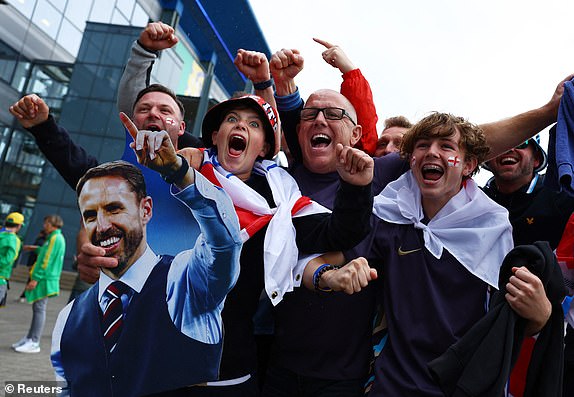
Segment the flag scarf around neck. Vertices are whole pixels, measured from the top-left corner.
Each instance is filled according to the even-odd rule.
[[[296,182],[285,170],[268,160],[256,161],[254,165],[253,172],[265,177],[271,189],[276,207],[270,208],[265,198],[234,175],[222,168],[218,161],[216,152],[212,149],[203,149],[204,160],[200,172],[214,184],[223,188],[231,198],[239,219],[242,239],[246,241],[256,232],[268,224],[264,242],[264,266],[265,290],[271,301],[275,305],[281,301],[284,294],[291,291],[301,283],[303,270],[308,259],[300,259],[295,239],[296,233],[291,218],[319,213],[330,213],[328,209],[302,195]]]
[[[512,230],[507,210],[490,199],[484,194],[472,179],[468,179],[459,192],[425,225],[422,221],[424,216],[421,199],[421,192],[411,170],[398,179],[390,183],[374,200],[373,214],[389,223],[402,224],[413,224],[415,228],[422,230],[426,249],[436,258],[440,258],[444,249],[448,250],[469,272],[493,287],[498,288],[499,269],[506,254],[513,248]]]

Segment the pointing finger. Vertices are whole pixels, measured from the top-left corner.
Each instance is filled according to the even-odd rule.
[[[120,112],[119,116],[122,123],[129,133],[134,140],[135,141],[137,136],[138,130],[138,129],[132,121],[124,112]]]
[[[313,38],[314,41],[322,45],[327,48],[330,48],[334,45],[328,42],[317,38]]]

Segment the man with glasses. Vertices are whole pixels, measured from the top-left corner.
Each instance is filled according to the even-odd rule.
[[[327,120],[340,120],[344,118],[342,117],[347,117],[355,127],[357,125],[356,123],[346,110],[341,108],[333,107],[320,108],[306,107],[301,110],[300,116],[300,120],[311,121],[315,120],[320,111]]]
[[[242,237],[249,238],[244,244],[241,256],[241,272],[238,282],[227,299],[223,317],[226,334],[219,381],[208,383],[207,387],[194,389],[194,395],[211,396],[257,395],[256,374],[256,347],[253,338],[253,317],[263,287],[274,301],[279,301],[292,280],[301,280],[296,274],[281,278],[289,269],[284,266],[273,267],[273,273],[264,262],[284,263],[292,257],[293,249],[291,235],[297,229],[295,245],[302,252],[324,251],[327,246],[353,246],[367,231],[372,196],[369,184],[372,177],[372,160],[362,152],[347,148],[341,150],[341,158],[352,160],[348,167],[337,161],[343,180],[340,185],[336,207],[331,215],[313,212],[314,205],[310,205],[300,211],[292,222],[294,227],[285,226],[283,220],[289,220],[294,197],[298,192],[275,164],[264,163],[277,153],[281,136],[276,112],[259,97],[245,96],[220,103],[206,114],[201,132],[209,149],[202,153],[192,150],[184,152],[191,166],[200,164],[224,185],[236,188],[233,198],[242,200],[244,218],[250,227]],[[114,267],[113,258],[106,258],[89,244],[83,244],[79,270],[84,278],[98,278],[100,266]],[[129,84],[132,90],[146,86],[145,73],[141,73]],[[282,220],[273,222],[273,232],[268,233],[271,215],[279,213]],[[269,81],[269,67],[266,59],[261,68]],[[22,110],[23,114],[17,116],[21,122],[29,117],[28,110]],[[77,164],[69,167],[59,167],[60,172],[78,168]],[[62,156],[64,147],[59,153],[63,160],[70,160],[74,156]],[[55,141],[49,131],[45,136],[47,141]],[[155,39],[170,35],[169,31],[164,31]],[[361,172],[355,172],[360,162],[364,162]],[[142,124],[134,117],[136,128],[142,128]],[[147,125],[147,130],[167,129],[167,127],[155,128]],[[168,228],[164,228],[163,236],[170,236]],[[134,68],[127,68],[126,72],[135,73]],[[308,201],[302,199],[297,205],[302,205]],[[60,131],[50,131],[56,135],[61,136]],[[68,149],[78,146],[70,142]],[[273,244],[275,249],[263,248]],[[268,234],[276,237],[266,240]],[[283,254],[275,257],[281,248]],[[280,201],[284,203],[279,211]],[[283,186],[284,192],[277,191]],[[165,213],[171,215],[167,208]]]
[[[545,186],[543,182],[545,175],[538,174],[547,166],[547,156],[544,150],[539,146],[539,134],[536,137],[529,139],[512,149],[485,163],[484,167],[495,175],[486,184],[484,188],[485,193],[493,200],[507,209],[513,229],[513,239],[515,245],[531,244],[537,241],[548,241],[553,250],[557,248],[568,220],[574,209],[574,199],[565,192],[558,193]],[[535,338],[531,338],[526,341],[517,365],[511,377],[510,392],[518,397],[523,389],[530,352],[535,342]],[[572,376],[565,372],[564,383]],[[572,328],[568,326],[567,333],[574,335]]]
[[[264,396],[311,395],[322,396],[335,395],[358,396],[362,395],[371,355],[372,314],[375,310],[375,287],[369,286],[361,293],[350,296],[339,293],[320,295],[301,287],[285,298],[275,309],[275,338],[264,392]],[[301,190],[321,204],[329,208],[333,207],[335,193],[339,186],[335,170],[337,165],[336,144],[355,146],[362,136],[362,126],[356,124],[357,114],[355,108],[347,98],[335,90],[323,89],[313,93],[302,108],[286,112],[289,125],[296,124],[296,139],[284,122],[285,134],[291,133],[291,138],[286,137],[296,161],[290,170]],[[394,161],[375,161],[377,180],[373,179],[373,192],[380,192],[385,185],[398,177],[408,169],[408,164],[400,161],[394,155]],[[277,89],[277,105],[285,98],[280,88],[280,78],[274,73]],[[294,140],[299,148],[291,147]],[[336,340],[332,333],[336,330]],[[342,345],[336,341],[346,341]]]
[[[376,303],[375,296],[376,286],[369,285],[361,293],[349,296],[339,292],[321,295],[304,288],[297,289],[275,308],[275,336],[263,396],[330,396],[335,395],[362,396],[372,354],[371,340],[372,330],[372,319]],[[333,90],[323,89],[312,93],[298,115],[296,134],[301,161],[294,164],[291,171],[301,190],[324,206],[332,208],[334,195],[339,186],[335,171],[337,164],[335,148],[337,144],[355,146],[361,137],[362,127],[356,123],[357,115],[354,107],[346,97]],[[373,179],[373,192],[379,192],[384,185],[397,178],[409,168],[407,163],[399,161],[395,154],[394,161],[375,161],[377,180]],[[283,98],[277,97],[278,104]]]
[[[278,149],[280,136],[278,119],[275,110],[259,97],[249,95],[224,101],[209,110],[203,121],[202,130],[210,148],[202,152],[194,148],[182,153],[189,161],[190,166],[200,166],[211,181],[225,188],[238,206],[238,213],[245,243],[241,253],[241,271],[238,281],[227,299],[222,315],[226,334],[218,381],[208,382],[207,387],[193,388],[193,396],[257,396],[258,392],[255,376],[256,353],[252,321],[263,287],[274,302],[280,301],[284,293],[291,289],[290,284],[301,280],[290,266],[295,266],[298,250],[306,253],[342,246],[354,246],[368,231],[368,221],[372,199],[369,183],[372,176],[372,159],[360,151],[348,148],[340,148],[340,163],[336,173],[342,177],[341,188],[337,194],[337,205],[331,215],[301,196],[290,176],[270,161]],[[105,250],[90,244],[83,244],[84,265],[80,269],[84,277],[95,272],[99,277],[99,269],[106,259],[116,263],[105,263],[105,267],[114,268],[117,262],[114,258],[103,257]],[[26,106],[18,107],[19,120],[35,119]],[[143,125],[122,117],[124,124],[132,133]],[[77,154],[79,147],[71,142],[67,150]],[[143,132],[159,136],[165,132],[148,129]],[[176,176],[185,168],[181,160],[181,166],[172,174]],[[78,164],[69,164],[67,168],[71,170],[79,168]],[[168,234],[167,223],[158,227]],[[143,143],[136,139],[134,149],[140,150],[137,145]],[[63,156],[65,161],[73,156]],[[365,164],[359,167],[362,158]]]
[[[372,340],[381,350],[384,340],[372,338],[373,326],[372,322],[375,306],[374,291],[377,287],[372,283],[360,293],[350,296],[334,293],[320,295],[302,288],[287,296],[275,309],[275,337],[270,368],[267,375],[264,396],[303,395],[326,396],[336,395],[361,396],[372,356]],[[297,50],[284,49],[274,54],[270,62],[270,70],[275,83],[277,105],[281,118],[286,141],[294,158],[291,171],[303,194],[329,208],[333,205],[333,198],[338,186],[335,170],[336,163],[335,147],[338,143],[353,146],[359,141],[362,131],[361,125],[355,125],[356,113],[350,101],[338,92],[325,89],[314,92],[305,103],[300,96],[294,78],[303,68],[302,58]],[[563,91],[562,85],[568,78],[560,82],[551,100],[542,107],[502,121],[482,125],[493,156],[520,142],[518,136],[528,137],[555,120],[557,104]],[[374,159],[373,195],[379,194],[385,186],[408,170],[409,165],[395,153]],[[520,135],[510,133],[516,130],[522,131]],[[345,109],[345,112],[338,111],[331,108]]]

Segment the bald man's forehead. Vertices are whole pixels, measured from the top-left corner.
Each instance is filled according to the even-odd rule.
[[[342,95],[336,92],[332,91],[326,91],[319,93],[313,93],[309,98],[305,104],[306,107],[335,107],[342,108],[348,111],[354,111],[354,109],[349,101]]]

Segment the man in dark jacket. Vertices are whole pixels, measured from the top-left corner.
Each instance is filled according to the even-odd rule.
[[[574,199],[564,192],[556,192],[543,185],[545,175],[538,174],[547,166],[547,155],[539,144],[539,136],[537,136],[487,162],[485,167],[495,175],[489,180],[484,188],[485,193],[493,200],[507,209],[513,229],[513,237],[515,245],[532,244],[537,241],[548,241],[552,249],[556,249],[568,220],[574,209]],[[564,396],[572,395],[566,391],[573,378],[574,364],[570,364],[574,358],[573,345],[568,341],[574,338],[574,330],[569,325],[567,331],[565,357]],[[521,395],[525,373],[529,358],[529,354],[525,357],[521,357],[511,377],[510,390],[513,395]],[[534,345],[534,339],[525,341],[525,345]],[[531,352],[532,347],[521,350],[523,355],[527,352]]]

